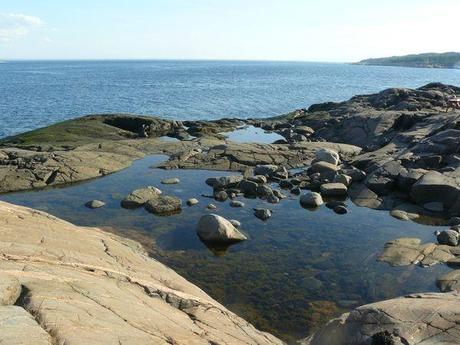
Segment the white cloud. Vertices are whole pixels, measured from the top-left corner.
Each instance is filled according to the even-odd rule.
[[[9,42],[17,38],[28,35],[31,31],[44,25],[44,23],[39,17],[33,16],[17,13],[0,13],[0,42]]]

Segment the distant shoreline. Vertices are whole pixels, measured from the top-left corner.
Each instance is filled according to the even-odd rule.
[[[449,69],[460,69],[460,53],[454,52],[449,52],[447,53],[433,53],[415,54],[400,56],[395,56],[380,58],[374,58],[362,60],[358,62],[352,63],[355,65],[378,66],[388,66],[403,67],[424,68]]]

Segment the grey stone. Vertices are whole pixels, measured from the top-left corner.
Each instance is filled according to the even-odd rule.
[[[300,196],[300,202],[302,206],[311,207],[318,207],[322,205],[323,204],[323,200],[320,194],[315,192],[308,192]]]
[[[167,215],[177,213],[181,211],[182,203],[181,199],[173,196],[159,195],[159,196],[146,202],[143,207],[149,212],[159,215]]]
[[[163,193],[158,188],[151,186],[135,190],[132,192],[125,198],[121,202],[121,206],[125,208],[131,208],[140,207],[144,205],[147,201],[157,197]]]
[[[199,200],[195,198],[192,198],[188,199],[186,203],[187,203],[188,206],[193,206],[198,204],[199,202]]]
[[[94,209],[102,207],[106,205],[106,203],[102,201],[98,200],[92,200],[85,203],[86,208]]]
[[[439,244],[453,246],[457,246],[459,239],[460,234],[457,232],[453,230],[443,230],[445,231],[441,231],[437,238]]]
[[[166,178],[168,179],[164,179],[160,182],[163,184],[176,184],[180,183],[180,179],[178,178]]]
[[[233,200],[230,202],[230,206],[233,207],[244,207],[245,205],[244,203],[238,200]]]
[[[348,188],[343,184],[341,183],[328,183],[326,184],[321,185],[321,194],[324,196],[343,196],[347,195]]]
[[[258,218],[264,221],[269,219],[272,215],[272,211],[268,209],[262,208],[254,208],[254,215]]]
[[[230,221],[218,215],[214,214],[206,214],[201,217],[198,223],[197,228],[197,233],[202,240],[208,242],[230,243],[242,241],[247,239],[247,237],[235,228]]]

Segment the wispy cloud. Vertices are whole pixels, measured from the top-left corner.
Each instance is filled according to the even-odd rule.
[[[44,23],[39,17],[33,16],[17,13],[0,13],[0,42],[9,42],[20,37],[28,35],[31,31],[44,25]]]

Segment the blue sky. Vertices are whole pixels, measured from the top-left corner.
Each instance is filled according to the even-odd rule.
[[[129,58],[152,59],[225,59],[329,61],[356,61],[364,58],[424,52],[460,51],[459,28],[460,0],[301,0],[125,0],[70,0],[0,0],[0,59],[120,59]]]

